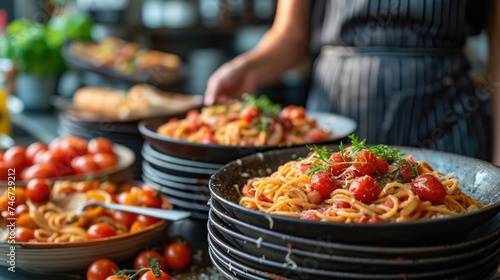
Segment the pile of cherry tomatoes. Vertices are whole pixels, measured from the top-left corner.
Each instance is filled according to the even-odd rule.
[[[142,251],[136,255],[132,263],[133,269],[119,269],[119,266],[112,260],[105,258],[99,259],[95,261],[88,267],[86,275],[88,280],[111,280],[126,279],[131,280],[135,279],[144,280],[171,280],[170,272],[177,272],[185,270],[191,264],[192,252],[190,244],[188,240],[181,236],[175,236],[170,238],[166,244],[155,249],[147,249]]]
[[[118,162],[113,146],[113,142],[106,138],[99,137],[89,140],[73,135],[58,137],[47,144],[39,142],[35,142],[27,146],[16,145],[0,152],[0,181],[12,180],[9,176],[14,173],[17,180],[21,179],[27,181],[36,178],[58,178],[68,176],[92,173],[117,166]]]

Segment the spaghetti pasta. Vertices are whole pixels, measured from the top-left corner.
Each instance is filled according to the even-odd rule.
[[[114,183],[94,180],[77,182],[65,181],[56,181],[52,187],[50,199],[46,202],[36,203],[28,199],[24,203],[27,207],[27,213],[22,213],[18,218],[17,228],[29,229],[34,234],[27,240],[16,240],[20,242],[48,242],[52,243],[71,242],[80,242],[89,240],[88,231],[91,226],[100,223],[104,223],[112,226],[118,235],[140,230],[149,225],[144,224],[133,226],[115,217],[116,211],[105,209],[100,206],[89,206],[81,213],[77,215],[74,211],[81,204],[89,200],[96,200],[107,203],[124,203],[139,206],[171,208],[170,204],[155,191],[124,183],[117,187]],[[3,226],[0,226],[0,240],[6,240],[9,236],[4,234]],[[152,222],[161,220],[152,217]]]
[[[313,151],[304,159],[286,162],[269,176],[249,179],[243,189],[243,196],[238,203],[243,206],[273,214],[326,222],[353,223],[376,222],[400,222],[433,218],[471,211],[485,206],[462,192],[459,186],[459,181],[451,175],[443,174],[435,170],[426,161],[416,161],[410,156],[405,157],[396,149],[381,145],[368,147],[351,134],[352,146],[345,148],[341,145],[340,151],[336,153],[325,148],[311,147]]]
[[[243,101],[238,101],[228,105],[216,105],[202,108],[201,112],[194,110],[189,111],[184,119],[173,118],[158,128],[157,132],[162,135],[191,142],[232,146],[261,146],[301,144],[311,142],[326,140],[329,132],[323,131],[318,125],[316,119],[307,117],[304,108],[290,105],[280,110],[279,105],[273,103],[264,96],[256,98],[245,95]]]

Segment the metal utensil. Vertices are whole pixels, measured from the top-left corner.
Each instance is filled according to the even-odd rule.
[[[74,212],[75,214],[80,215],[84,210],[87,206],[94,205],[101,206],[105,208],[113,210],[124,211],[133,213],[146,215],[171,221],[176,221],[188,218],[191,214],[190,212],[178,210],[171,210],[155,208],[134,206],[128,205],[119,204],[111,203],[107,203],[91,200],[93,201],[86,201],[77,207]]]

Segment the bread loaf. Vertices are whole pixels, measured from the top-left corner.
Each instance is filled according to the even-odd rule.
[[[196,96],[164,92],[148,84],[139,84],[130,88],[127,92],[109,88],[89,87],[82,88],[76,91],[73,97],[73,101],[74,107],[77,111],[93,113],[108,117],[119,119],[145,118],[165,114],[176,114],[201,106],[202,102],[201,96]]]

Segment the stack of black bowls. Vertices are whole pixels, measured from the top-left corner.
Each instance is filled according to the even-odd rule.
[[[139,120],[133,120],[123,121],[110,119],[105,117],[91,118],[87,118],[76,113],[70,110],[60,112],[58,118],[58,133],[60,136],[69,135],[75,135],[89,140],[98,137],[104,137],[112,141],[113,143],[122,145],[131,149],[135,155],[135,160],[133,166],[134,173],[132,178],[135,180],[141,180],[142,176],[142,157],[141,150],[144,140],[139,132],[138,127]]]
[[[210,196],[208,189],[208,183],[210,176],[216,172],[222,165],[189,160],[168,155],[156,149],[147,141],[143,144],[142,153],[143,161],[142,165],[143,173],[142,179],[149,185],[167,196],[175,208],[190,211],[193,218],[207,219],[209,208],[208,203]]]
[[[418,149],[404,148],[403,152],[410,154],[417,160],[426,160],[437,170],[453,174],[458,179],[462,190],[486,205],[484,208],[464,214],[410,222],[353,224],[319,222],[269,214],[240,206],[241,188],[249,178],[268,175],[280,165],[308,154],[305,147],[266,152],[241,158],[226,165],[213,175],[209,183],[211,198],[208,227],[209,254],[214,265],[229,279],[447,279],[467,280],[480,279],[490,279],[498,271],[500,256],[500,175],[499,168],[488,163],[456,155]]]

